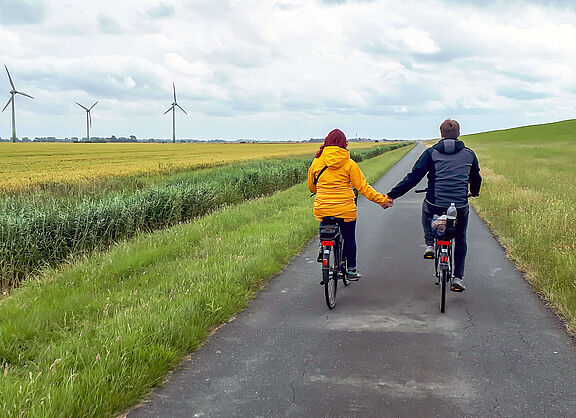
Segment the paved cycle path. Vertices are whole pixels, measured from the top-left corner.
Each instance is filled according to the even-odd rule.
[[[465,280],[468,290],[462,294],[448,293],[447,313],[439,313],[439,291],[433,282],[431,262],[422,258],[423,247],[420,214],[422,196],[409,192],[386,211],[362,198],[359,202],[357,236],[362,279],[346,288],[339,286],[336,309],[328,311],[320,281],[320,265],[316,263],[317,241],[313,240],[270,284],[236,320],[224,326],[139,407],[130,412],[129,417],[458,417],[464,416],[525,417],[553,417],[576,416],[576,346],[552,311],[535,295],[475,213],[471,213],[469,228],[469,249]],[[408,172],[424,147],[419,145],[374,185],[379,191],[386,192]]]

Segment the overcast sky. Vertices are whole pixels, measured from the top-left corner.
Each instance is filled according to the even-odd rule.
[[[177,113],[177,137],[204,139],[300,139],[324,136],[336,126],[350,137],[393,138],[430,138],[438,136],[438,125],[448,116],[461,122],[462,134],[574,118],[576,113],[576,2],[572,0],[417,0],[97,0],[0,0],[0,63],[8,66],[17,89],[34,96],[33,100],[17,95],[16,110],[18,136],[85,136],[85,113],[75,102],[88,106],[95,102],[91,135],[171,138],[171,115],[162,115],[172,104],[172,82],[176,84],[178,102],[189,114]],[[0,98],[4,107],[11,90],[5,70],[0,67]],[[10,107],[0,114],[0,137],[11,136]]]

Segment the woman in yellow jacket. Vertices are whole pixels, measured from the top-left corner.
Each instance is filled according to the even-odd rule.
[[[346,149],[348,144],[345,135],[342,131],[336,129],[331,131],[325,139],[308,171],[308,186],[311,192],[316,194],[313,209],[313,213],[316,219],[322,223],[324,217],[331,216],[344,219],[339,223],[344,239],[343,253],[347,263],[347,277],[351,280],[358,280],[360,275],[356,267],[356,251],[355,230],[357,215],[357,210],[353,188],[370,200],[379,204],[384,208],[391,206],[392,202],[387,196],[378,192],[366,181],[365,177],[356,162],[351,159],[349,151]]]

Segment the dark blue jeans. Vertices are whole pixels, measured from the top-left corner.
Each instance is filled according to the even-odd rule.
[[[356,268],[356,258],[357,248],[355,238],[355,232],[356,220],[349,222],[338,222],[344,241],[343,253],[343,257],[347,260],[347,265],[348,269],[352,269]],[[320,226],[323,226],[323,222],[324,221],[320,222]]]
[[[467,244],[466,240],[467,236],[467,230],[469,211],[469,206],[457,209],[457,217],[454,241],[454,276],[456,277],[463,278],[464,274],[465,263],[467,252]],[[426,245],[434,245],[434,239],[432,231],[431,223],[434,215],[441,215],[446,213],[447,208],[442,208],[431,205],[424,201],[422,208],[422,224],[424,231]]]

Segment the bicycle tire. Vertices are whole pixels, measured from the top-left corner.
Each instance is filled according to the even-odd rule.
[[[448,283],[448,270],[444,269],[443,269],[441,273],[440,288],[441,286],[441,296],[440,309],[441,313],[444,313],[446,308],[446,291]]]
[[[338,267],[336,261],[335,251],[333,249],[330,253],[327,267],[324,271],[328,272],[329,276],[324,282],[325,297],[327,305],[329,309],[333,309],[336,304],[337,281],[337,277]]]

